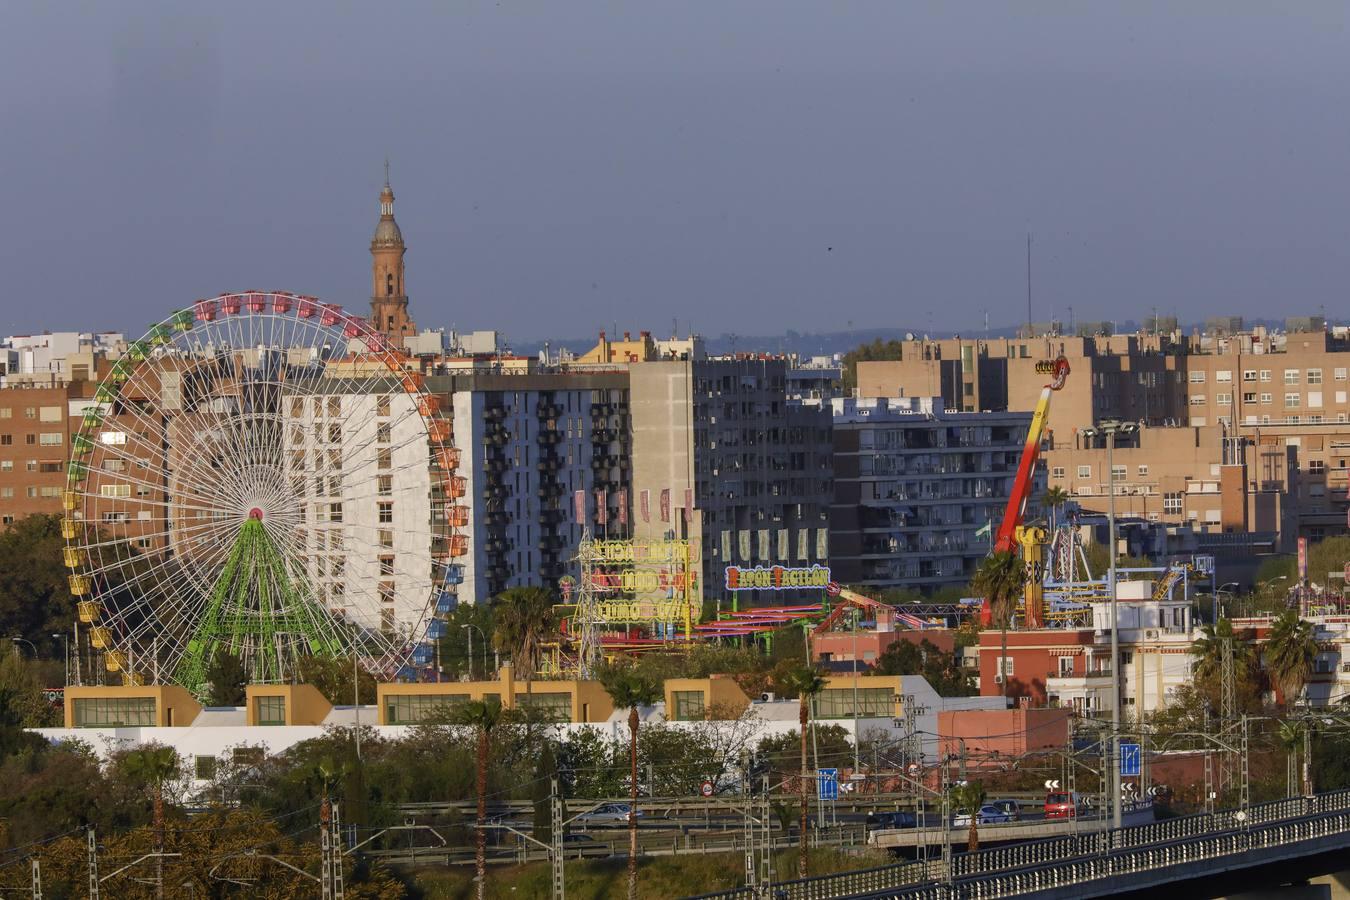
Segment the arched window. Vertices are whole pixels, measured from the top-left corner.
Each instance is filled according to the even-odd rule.
[[[394,279],[392,273],[387,273],[386,278],[386,284],[387,296],[394,296]]]

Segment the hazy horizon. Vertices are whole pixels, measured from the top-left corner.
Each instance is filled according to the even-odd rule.
[[[541,6],[403,4],[338,8],[312,2],[184,8],[176,4],[6,4],[0,8],[0,154],[9,177],[9,213],[0,225],[0,261],[7,277],[0,331],[136,330],[197,297],[239,288],[292,289],[363,310],[369,294],[368,252],[386,156],[406,241],[411,308],[420,326],[499,329],[518,343],[603,329],[668,331],[673,319],[707,334],[895,328],[940,332],[1010,326],[1026,319],[1025,235],[1034,233],[1034,319],[1142,320],[1154,309],[1190,321],[1220,314],[1275,317],[1336,311],[1350,268],[1346,244],[1349,52],[1344,5],[1314,2],[1279,8],[1253,4],[811,4],[762,2],[620,6],[585,2]]]

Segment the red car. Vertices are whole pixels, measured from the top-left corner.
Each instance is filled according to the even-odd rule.
[[[1047,794],[1044,806],[1044,819],[1060,819],[1077,817],[1086,807],[1084,800],[1077,792],[1051,792]]]

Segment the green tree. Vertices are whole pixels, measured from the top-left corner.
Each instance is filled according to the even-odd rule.
[[[525,680],[527,694],[532,694],[532,681],[540,666],[544,642],[552,635],[556,628],[552,594],[542,587],[517,587],[507,589],[494,600],[493,614],[495,623],[492,638],[494,646],[500,651],[510,655],[517,676]]]
[[[1313,623],[1300,619],[1297,610],[1289,609],[1275,619],[1263,650],[1263,656],[1267,670],[1279,689],[1282,701],[1286,708],[1297,701],[1312,673],[1314,661],[1319,648],[1316,639],[1316,629]]]
[[[483,900],[486,886],[486,804],[489,736],[503,716],[500,702],[476,700],[465,702],[455,709],[455,719],[458,724],[472,727],[476,733],[476,781],[477,803],[475,864],[476,868],[476,898]]]
[[[979,811],[985,800],[985,791],[981,782],[975,781],[956,785],[951,788],[951,801],[954,809],[966,809],[970,813],[968,837],[968,852],[973,853],[978,851],[979,847],[978,827]]]
[[[39,664],[26,658],[13,646],[0,646],[0,692],[7,696],[6,705],[12,715],[16,717],[16,724],[26,728],[49,727],[58,725],[58,709],[45,698],[43,684],[38,673],[40,668]]]
[[[312,685],[322,693],[329,702],[335,705],[351,705],[353,701],[353,683],[354,671],[358,687],[357,692],[360,704],[372,704],[376,702],[376,682],[373,676],[362,667],[355,665],[351,657],[329,657],[316,655],[301,657],[298,666],[298,678],[303,683]]]
[[[533,832],[535,839],[545,843],[551,842],[553,836],[551,803],[552,791],[552,780],[558,777],[559,773],[553,741],[545,741],[534,774],[534,779],[531,794],[533,813]]]
[[[206,671],[207,693],[206,702],[209,707],[235,707],[244,705],[246,697],[246,688],[248,677],[241,657],[224,648],[220,648],[215,652]]]
[[[801,667],[790,671],[785,680],[785,686],[789,693],[795,694],[799,700],[799,722],[801,766],[798,786],[800,806],[799,818],[800,822],[798,870],[801,879],[809,876],[808,837],[808,782],[810,778],[807,763],[807,739],[812,701],[824,690],[825,681],[819,670],[813,667]]]
[[[990,554],[982,561],[971,583],[973,589],[987,598],[991,613],[991,623],[1001,629],[1000,661],[1007,658],[1007,635],[1017,598],[1021,595],[1026,575],[1019,556],[1014,551],[1001,551]],[[1002,695],[1007,696],[1008,685],[1006,677],[1001,677]],[[1006,675],[1000,671],[996,675]]]
[[[1222,657],[1226,644],[1231,642],[1238,712],[1255,713],[1261,709],[1262,682],[1259,662],[1253,648],[1253,634],[1249,631],[1235,632],[1231,620],[1224,618],[1215,625],[1202,625],[1200,635],[1192,645],[1190,652],[1193,658],[1192,680],[1197,696],[1215,712],[1222,710],[1220,691]]]
[[[842,385],[844,392],[848,395],[857,385],[857,363],[865,361],[879,361],[898,360],[902,359],[903,345],[899,340],[884,341],[878,338],[871,342],[863,344],[844,354]]]
[[[0,534],[0,637],[18,636],[35,644],[42,655],[55,657],[62,649],[61,642],[50,635],[70,632],[73,620],[74,602],[69,592],[67,574],[61,557],[65,542],[60,533],[60,516],[40,514],[19,519]]]
[[[630,774],[629,848],[628,865],[628,900],[637,900],[637,865],[638,847],[637,832],[638,788],[638,753],[639,707],[653,705],[663,695],[662,686],[639,672],[626,668],[605,668],[600,673],[601,683],[616,708],[628,710]]]
[[[123,761],[123,770],[128,777],[145,785],[152,793],[154,830],[157,878],[156,897],[163,898],[163,874],[165,845],[164,834],[164,786],[179,775],[181,766],[177,752],[171,747],[151,745],[130,752]]]

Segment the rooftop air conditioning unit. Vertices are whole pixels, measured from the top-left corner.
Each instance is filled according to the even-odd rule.
[[[994,677],[994,684],[1002,684],[1004,681],[1004,675],[1000,674],[996,674]]]
[[[1145,631],[1145,635],[1146,639],[1157,639],[1159,635],[1159,631],[1156,629],[1149,629]]]
[[[777,699],[776,694],[772,692],[762,692],[759,698],[760,702],[775,702]]]

